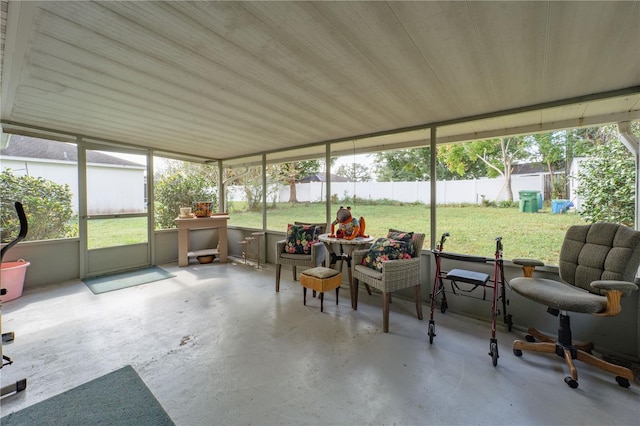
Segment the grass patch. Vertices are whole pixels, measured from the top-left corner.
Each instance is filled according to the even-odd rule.
[[[546,208],[536,213],[521,213],[517,207],[508,208],[488,207],[473,205],[456,205],[454,206],[438,206],[437,211],[437,237],[448,231],[451,235],[445,245],[445,250],[455,252],[486,256],[493,256],[495,249],[495,237],[503,236],[504,258],[509,259],[524,257],[540,259],[547,264],[557,265],[560,248],[567,228],[572,225],[585,223],[576,213],[552,214],[550,209]],[[428,235],[425,241],[425,248],[429,248],[430,208],[422,204],[398,204],[394,205],[358,205],[351,208],[355,217],[364,216],[366,223],[366,232],[375,237],[386,235],[389,228],[423,232]],[[267,229],[285,231],[288,224],[294,221],[323,222],[325,215],[325,205],[320,203],[305,203],[293,206],[289,204],[282,204],[267,211]],[[258,212],[231,212],[230,224],[258,229],[262,229],[262,215]],[[333,205],[331,212],[337,211],[338,205]]]
[[[88,249],[93,249],[123,245],[141,243],[146,243],[148,239],[147,228],[147,217],[134,217],[132,218],[102,219],[89,220],[87,223],[88,245]]]
[[[567,228],[572,225],[586,223],[574,213],[552,214],[550,208],[545,208],[536,213],[520,213],[517,207],[506,208],[471,205],[453,205],[437,207],[437,237],[446,231],[451,234],[445,246],[447,251],[492,257],[495,250],[495,236],[503,237],[505,259],[523,257],[539,259],[548,264],[557,265],[560,248]],[[366,232],[374,237],[385,236],[389,228],[423,232],[427,235],[424,248],[430,248],[430,208],[423,204],[386,203],[382,205],[357,205],[352,207],[353,216],[364,216],[366,223]],[[89,220],[89,248],[96,248],[143,242],[147,241],[146,218]],[[325,205],[321,203],[302,203],[295,205],[284,203],[267,209],[267,229],[285,232],[287,225],[295,221],[312,222],[325,222]],[[229,224],[249,228],[262,229],[262,212],[244,212],[231,209]],[[340,204],[333,204],[330,212],[335,212]]]

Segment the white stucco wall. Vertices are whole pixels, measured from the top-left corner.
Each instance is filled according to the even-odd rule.
[[[144,212],[146,207],[144,194],[145,188],[145,166],[136,167],[128,166],[95,164],[89,163],[87,168],[88,214]],[[44,160],[31,158],[1,158],[0,165],[2,170],[10,168],[16,176],[28,175],[45,178],[60,184],[68,185],[73,195],[72,204],[74,212],[78,213],[78,176],[77,165],[73,162]]]

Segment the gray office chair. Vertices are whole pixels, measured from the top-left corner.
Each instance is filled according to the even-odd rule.
[[[565,382],[572,388],[578,388],[578,376],[574,363],[576,359],[614,374],[619,385],[626,388],[634,378],[631,369],[607,362],[591,354],[593,343],[576,344],[572,339],[569,312],[583,313],[598,316],[616,316],[621,310],[621,297],[626,296],[639,288],[637,275],[640,264],[640,232],[619,224],[607,223],[596,223],[589,225],[579,225],[570,227],[566,233],[560,253],[559,266],[559,274],[563,282],[535,277],[519,277],[511,280],[510,285],[513,290],[523,296],[548,307],[548,312],[559,317],[558,335],[556,339],[546,336],[533,328],[529,329],[526,341],[516,340],[512,346],[515,356],[522,356],[522,350],[556,354],[564,359],[569,368],[570,375],[565,378]],[[539,260],[518,259],[516,263],[525,266],[540,266]]]

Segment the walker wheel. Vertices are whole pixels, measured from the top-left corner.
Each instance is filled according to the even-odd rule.
[[[528,334],[525,336],[525,340],[528,342],[535,342],[535,338],[531,335]]]
[[[510,333],[512,330],[513,323],[512,319],[512,315],[510,314],[508,315],[507,316],[507,328]]]
[[[630,387],[630,383],[628,379],[620,376],[616,376],[615,378],[617,383],[622,387],[624,388],[628,388]]]
[[[574,381],[570,376],[566,376],[564,380],[567,385],[573,389],[577,388],[578,387],[578,383],[575,379]]]
[[[446,300],[442,301],[440,309],[442,313],[445,313],[448,307],[448,304]]]
[[[434,323],[430,323],[428,327],[428,329],[429,343],[432,344],[433,343],[433,339],[435,336],[435,325]]]
[[[514,355],[518,357],[521,357],[523,353],[522,354],[522,350],[514,348],[513,351]]]
[[[497,361],[499,357],[497,343],[491,341],[490,346],[490,350],[489,354],[492,358],[492,363],[494,367],[497,366]]]

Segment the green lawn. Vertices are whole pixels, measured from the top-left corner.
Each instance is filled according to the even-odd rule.
[[[445,206],[437,208],[437,236],[447,231],[451,234],[445,246],[445,250],[454,252],[486,256],[494,256],[496,235],[503,237],[505,259],[527,257],[539,259],[548,264],[557,265],[558,255],[566,229],[573,224],[585,223],[575,214],[551,214],[549,207],[536,213],[521,213],[518,208],[501,208],[474,206]],[[356,205],[351,208],[355,217],[364,216],[366,223],[366,233],[375,237],[384,236],[389,228],[423,232],[429,235],[430,223],[430,209],[424,205]],[[89,248],[95,248],[146,241],[146,218],[131,218],[127,219],[89,221]],[[267,214],[267,229],[285,232],[288,223],[296,221],[315,222],[324,222],[325,204],[314,203],[295,205],[283,204],[275,208],[269,208]],[[229,224],[258,229],[262,229],[262,216],[260,212],[240,212],[231,210]],[[424,248],[429,248],[431,240],[427,236]],[[337,205],[331,211],[337,211]]]
[[[87,224],[88,230],[88,248],[92,249],[139,243],[147,242],[147,217],[136,217],[134,218],[103,219],[89,220]]]
[[[504,258],[509,259],[520,257],[538,258],[546,263],[556,265],[559,252],[566,229],[571,225],[584,223],[575,213],[559,214],[552,214],[549,208],[543,209],[536,213],[521,213],[518,208],[505,208],[485,207],[475,206],[443,206],[437,208],[437,236],[448,231],[451,235],[445,245],[445,250],[455,252],[488,256],[493,256],[495,249],[495,237],[503,236]],[[424,205],[364,205],[352,207],[353,215],[357,217],[364,216],[366,223],[366,233],[375,237],[384,236],[389,228],[423,232],[429,235],[430,223],[430,208]],[[322,203],[292,205],[284,204],[268,211],[268,229],[285,231],[288,223],[295,221],[324,222],[325,208]],[[230,224],[260,229],[262,225],[262,217],[260,212],[231,212]],[[430,246],[429,236],[425,242],[425,249]],[[337,206],[331,211],[338,211]]]

